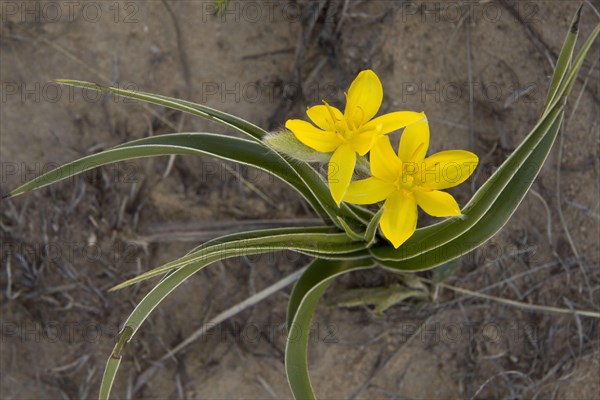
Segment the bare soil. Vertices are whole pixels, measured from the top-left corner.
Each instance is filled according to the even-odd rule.
[[[556,58],[578,1],[401,2],[397,1],[285,1],[231,2],[226,13],[214,16],[213,1],[69,2],[1,1],[0,109],[1,189],[3,193],[60,164],[136,138],[172,132],[214,132],[236,134],[214,124],[162,108],[58,86],[52,79],[68,78],[100,82],[193,100],[240,116],[268,129],[280,129],[287,118],[303,118],[305,108],[324,100],[343,105],[343,91],[361,69],[373,68],[383,81],[385,96],[381,112],[396,110],[426,111],[431,125],[431,152],[452,148],[471,149],[482,160],[474,178],[452,192],[462,205],[529,132],[540,114]],[[266,224],[316,218],[299,196],[284,184],[256,171],[206,158],[162,157],[104,167],[2,204],[0,398],[11,399],[95,397],[121,323],[154,282],[108,293],[111,286],[177,257],[212,236]],[[600,335],[597,319],[529,310],[434,287],[429,302],[407,301],[377,318],[368,307],[338,308],[321,304],[315,317],[309,360],[315,391],[320,398],[517,399],[525,398],[600,399]],[[114,391],[115,398],[200,398],[221,399],[290,398],[283,365],[285,311],[289,287],[221,324],[178,354],[160,362],[164,354],[217,314],[307,264],[307,256],[280,254],[224,261],[203,271],[178,288],[156,311],[127,350]],[[532,190],[503,231],[482,248],[464,258],[446,283],[497,297],[543,306],[600,311],[598,70],[598,46],[590,54],[570,101],[561,135]],[[377,270],[344,276],[325,297],[347,288],[384,286],[397,281],[397,275]],[[598,1],[585,4],[580,35],[585,38],[598,22]]]

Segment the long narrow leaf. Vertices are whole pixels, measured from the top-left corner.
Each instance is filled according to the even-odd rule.
[[[531,149],[526,145],[539,143],[537,139],[541,139],[546,135],[561,111],[557,108],[556,113],[550,114],[532,131],[529,137],[536,140],[525,141],[513,153],[484,184],[476,193],[468,204],[463,209],[463,217],[448,219],[436,224],[418,230],[399,249],[394,249],[386,244],[373,246],[372,252],[378,259],[396,261],[416,256],[422,253],[432,250],[445,244],[464,233],[478,222],[492,206],[494,202],[506,189],[514,175],[525,163],[528,157],[535,148]]]
[[[297,176],[287,170],[281,159],[271,151],[256,143],[239,138],[205,133],[183,133],[181,134],[163,135],[137,140],[94,155],[87,156],[54,169],[13,190],[9,195],[16,196],[72,177],[78,174],[103,165],[138,158],[168,155],[206,155],[255,167],[277,177],[297,190],[324,220],[329,220],[329,214],[322,208],[320,203]]]
[[[481,220],[463,236],[437,249],[431,250],[418,257],[401,261],[379,261],[383,267],[397,270],[410,271],[428,269],[454,259],[480,245],[494,235],[508,220],[521,200],[527,192],[552,146],[562,119],[558,118],[532,155],[531,160],[542,160],[534,170],[520,169],[511,183]],[[352,267],[346,268],[328,261],[316,261],[307,270],[296,284],[289,301],[287,321],[289,332],[286,348],[286,370],[291,390],[296,399],[314,399],[315,397],[310,381],[307,360],[308,334],[311,321],[319,299],[334,277],[350,271]],[[369,261],[364,259],[364,264],[368,265]]]
[[[578,14],[574,20],[573,26],[561,53],[548,98],[548,103],[540,122],[528,137],[527,149],[518,154],[522,160],[512,161],[512,168],[504,167],[507,171],[503,186],[495,193],[484,193],[480,194],[489,204],[481,206],[479,218],[474,218],[471,224],[463,229],[460,236],[446,240],[428,249],[413,251],[412,255],[406,256],[409,251],[398,257],[390,257],[390,252],[375,248],[370,251],[376,256],[383,255],[380,261],[383,266],[388,268],[413,271],[427,269],[454,259],[479,246],[494,235],[508,221],[527,192],[542,166],[554,142],[562,121],[564,102],[572,87],[587,52],[598,33],[599,24],[588,39],[570,71],[565,67],[570,63],[577,31]],[[317,302],[309,293],[318,299],[327,286],[326,278],[317,274],[323,274],[323,267],[318,265],[315,269],[309,269],[297,284],[291,297],[287,323],[292,327],[294,318],[299,317],[305,322],[303,332],[307,331]],[[288,345],[291,350],[286,349],[286,360],[300,360],[298,364],[285,366],[295,398],[314,398],[306,366],[306,352],[307,340],[296,344]],[[461,220],[448,220],[438,225],[442,227],[455,224],[461,224]],[[427,229],[421,229],[422,235],[430,232],[438,233],[439,226]],[[481,200],[474,199],[469,210],[476,209]],[[300,310],[301,301],[305,301],[306,315]],[[533,141],[531,136],[538,136]],[[473,215],[466,215],[468,220]],[[401,261],[390,261],[398,258]]]
[[[463,234],[482,218],[496,200],[505,190],[514,175],[519,169],[532,162],[529,157],[550,130],[564,108],[564,103],[571,90],[583,63],[584,59],[592,44],[600,32],[600,23],[585,42],[572,67],[567,71],[561,72],[567,75],[560,79],[561,83],[554,100],[536,125],[521,144],[482,186],[463,210],[464,219],[451,218],[427,227],[418,229],[399,249],[395,250],[387,246],[374,247],[373,252],[378,259],[394,261],[410,258],[441,246],[447,243],[454,238]],[[562,50],[568,52],[568,48]],[[556,75],[561,71],[555,71]]]
[[[121,357],[115,358],[111,355],[107,361],[104,372],[100,390],[99,395],[99,400],[108,400],[110,393],[112,387],[118,371],[121,361]]]
[[[570,65],[572,58],[579,31],[579,24],[583,3],[582,3],[576,13],[572,21],[571,25],[564,42],[555,67],[555,73],[553,74],[546,101],[545,108],[547,110],[549,106],[553,101],[562,81],[566,75],[566,71]]]
[[[384,267],[396,270],[411,271],[427,270],[455,259],[471,251],[480,246],[496,234],[508,221],[525,196],[542,166],[556,138],[562,120],[562,116],[554,124],[549,133],[538,146],[530,158],[531,162],[530,168],[522,168],[515,174],[514,178],[483,217],[472,227],[462,235],[441,246],[422,253],[417,256],[397,261],[392,261],[388,259],[378,259],[379,263]]]
[[[255,143],[229,136],[212,134],[189,134],[181,133],[179,134],[161,135],[132,141],[121,145],[116,148],[132,147],[155,144],[160,145],[171,145],[203,151],[218,158],[254,166],[277,177],[294,188],[308,201],[311,206],[327,223],[335,213],[336,207],[333,201],[328,202],[318,198],[312,189],[306,185],[305,181],[293,170],[282,156],[260,143]]]
[[[297,252],[308,256],[320,258],[327,260],[350,260],[366,258],[372,258],[366,247],[365,248],[354,252],[334,253],[330,253],[314,252],[310,250],[296,250]]]
[[[315,399],[308,372],[307,353],[311,321],[319,299],[330,284],[337,277],[351,271],[374,267],[373,261],[368,259],[363,260],[338,261],[315,260],[313,264],[306,270],[293,289],[289,304],[287,317],[288,333],[285,354],[285,366],[289,384],[295,399]]]
[[[556,112],[559,112],[549,129],[542,131],[542,138],[530,155],[526,159],[528,168],[521,167],[514,175],[509,177],[509,182],[495,199],[494,203],[482,216],[477,223],[463,230],[463,234],[455,236],[454,240],[445,242],[440,246],[419,252],[414,252],[406,257],[391,258],[385,256],[379,257],[382,253],[376,250],[372,253],[381,263],[390,268],[406,270],[419,270],[428,269],[451,260],[472,250],[491,238],[508,220],[524,197],[544,163],[558,133],[562,121],[564,104],[568,95],[571,91],[586,55],[600,32],[600,24],[598,24],[583,46],[564,79],[560,79],[560,83],[554,103],[544,116],[546,120]],[[475,203],[470,211],[478,207]],[[510,161],[510,157],[501,167]],[[571,34],[577,34],[572,29]],[[568,46],[565,51],[570,51]],[[460,224],[462,220],[455,223]],[[528,138],[534,135],[530,134]]]
[[[90,82],[62,79],[58,83],[105,92],[112,93],[121,96],[164,106],[173,109],[185,112],[220,123],[226,126],[231,127],[249,136],[266,148],[269,148],[260,140],[266,135],[266,131],[242,119],[196,103],[160,95],[105,86]],[[296,160],[288,160],[284,155],[276,153],[287,165],[288,172],[293,172],[298,175],[327,213],[330,220],[337,224],[336,215],[341,214],[351,218],[357,223],[367,224],[373,214],[364,208],[352,205],[342,204],[337,213],[335,212],[338,208],[335,204],[323,179],[306,163]]]
[[[247,232],[235,235],[230,235],[225,239],[208,242],[183,257],[139,275],[116,286],[110,290],[116,290],[170,271],[181,268],[194,263],[200,263],[204,260],[218,254],[224,254],[223,258],[238,256],[245,256],[282,250],[288,250],[302,252],[309,252],[314,255],[319,256],[353,254],[366,248],[364,242],[353,242],[343,233],[331,233],[329,227],[302,227],[300,228],[285,228]],[[238,254],[229,252],[238,249]]]
[[[343,260],[365,258],[371,256],[366,248],[361,248],[367,243],[359,245],[361,250],[345,253],[332,252],[328,253],[313,251],[309,249],[300,249],[294,250],[299,253],[307,255],[312,257],[333,260]],[[200,250],[204,247],[210,245],[229,242],[242,239],[251,239],[260,237],[264,235],[265,230],[256,230],[239,233],[235,233],[219,237],[206,242],[194,248],[187,253],[186,256],[190,255]],[[337,233],[336,228],[326,227],[310,227],[301,227],[304,233]],[[281,232],[285,229],[291,229],[289,228],[272,228],[269,232],[274,232],[277,230]]]
[[[207,266],[213,263],[227,258],[234,257],[245,254],[256,254],[271,251],[271,248],[257,250],[253,253],[251,249],[244,247],[229,246],[219,251],[211,253],[178,269],[172,271],[151,290],[141,301],[135,308],[124,324],[124,331],[128,332],[126,343],[130,340],[150,314],[162,301],[162,300],[184,281],[192,275]],[[360,244],[348,242],[349,240],[344,234],[319,234],[329,236],[321,236],[317,237],[318,234],[313,233],[311,234],[306,234],[304,238],[297,241],[290,241],[283,240],[282,244],[291,249],[295,246],[299,246],[303,243],[310,247],[317,248],[320,246],[327,246],[331,249],[345,240],[349,245],[356,246]],[[109,394],[111,387],[102,387],[100,392]],[[112,386],[113,380],[107,379],[106,385]],[[280,248],[281,246],[274,244],[273,246]]]
[[[250,165],[262,166],[262,169],[280,178],[294,187],[326,221],[330,220],[339,227],[338,214],[347,215],[354,225],[358,221],[367,222],[373,214],[361,207],[353,207],[345,203],[338,207],[332,199],[327,185],[321,176],[309,166],[304,163],[292,160],[287,160],[285,156],[261,144],[251,144],[253,156],[251,162],[246,162]],[[248,146],[248,141],[223,135],[210,135],[221,139],[216,143],[204,143],[205,138],[197,135],[183,134],[172,134],[170,135],[162,135],[136,140],[117,146],[117,148],[137,146],[147,144],[166,144],[194,148],[203,148],[210,145],[211,153],[216,155],[220,151],[228,151],[230,146],[232,150],[227,152],[227,159],[234,161],[237,152],[245,152],[244,147]],[[240,145],[230,145],[231,141]]]
[[[314,399],[315,397],[310,381],[307,360],[308,334],[311,321],[319,299],[333,278],[355,269],[328,261],[318,260],[310,266],[297,283],[291,295],[288,308],[287,321],[289,332],[286,348],[286,370],[291,390],[296,399]],[[515,210],[514,204],[518,204],[527,192],[542,165],[540,162],[538,170],[521,169],[515,178],[496,202],[492,208],[477,225],[461,237],[440,248],[432,250],[412,259],[396,262],[384,261],[380,263],[383,267],[398,270],[423,270],[442,264],[463,254],[477,247],[494,235],[506,222]],[[560,117],[554,124],[547,135],[533,153],[532,159],[544,161],[551,147],[562,120]],[[370,262],[364,259],[365,266]]]
[[[158,105],[177,110],[217,122],[226,126],[231,127],[249,136],[259,142],[265,136],[267,132],[261,128],[241,118],[235,116],[203,105],[188,101],[155,94],[112,87],[105,86],[94,83],[76,80],[64,79],[59,79],[55,82],[62,84],[89,89],[105,93],[112,93],[124,97],[138,100]]]

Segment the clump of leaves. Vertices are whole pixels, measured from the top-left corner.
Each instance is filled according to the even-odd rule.
[[[599,24],[574,58],[581,7],[574,18],[558,59],[542,115],[522,143],[480,188],[461,210],[454,200],[434,192],[443,188],[414,175],[434,164],[424,159],[430,137],[423,114],[408,112],[374,118],[381,102],[377,81],[368,72],[358,76],[358,90],[349,89],[347,108],[344,113],[325,104],[308,111],[317,128],[304,121],[292,120],[286,125],[292,132],[272,134],[247,121],[200,104],[159,95],[137,92],[74,80],[58,80],[63,84],[100,91],[159,105],[214,121],[246,135],[247,139],[209,133],[183,133],[155,136],[133,141],[64,165],[37,178],[12,191],[8,196],[17,196],[102,165],[142,157],[170,155],[196,155],[213,157],[255,167],[273,175],[297,191],[323,220],[322,226],[269,229],[231,234],[203,243],[179,259],[144,273],[113,288],[120,289],[155,276],[163,277],[135,308],[125,322],[119,339],[107,363],[100,391],[100,399],[108,399],[121,359],[123,350],[155,307],[182,282],[208,265],[227,258],[281,250],[291,250],[315,257],[294,286],[288,305],[287,327],[303,334],[286,343],[285,366],[291,390],[295,398],[314,398],[307,366],[308,333],[313,315],[320,297],[334,279],[347,272],[378,267],[403,273],[426,270],[445,265],[480,246],[497,233],[510,218],[528,191],[549,153],[562,123],[565,104],[587,54],[600,31]],[[456,215],[432,225],[416,229],[416,204],[435,216]],[[392,150],[385,133],[405,127],[398,157]],[[383,310],[389,304],[372,293],[360,292],[360,296]],[[329,162],[328,182],[308,162]],[[365,180],[350,182],[356,168],[373,175]],[[354,203],[369,204],[385,200],[385,204],[375,213]],[[426,163],[409,174],[401,166],[408,162]],[[412,296],[422,297],[422,290],[407,284]],[[363,157],[373,149],[369,160]],[[450,160],[441,157],[436,164]]]

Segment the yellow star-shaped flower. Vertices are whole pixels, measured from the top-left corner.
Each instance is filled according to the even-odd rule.
[[[383,90],[380,80],[372,70],[366,70],[359,73],[351,85],[346,96],[346,104],[344,113],[326,103],[309,108],[306,113],[315,126],[306,121],[294,119],[286,121],[285,127],[293,132],[299,141],[319,152],[326,153],[332,153],[328,167],[328,178],[331,194],[336,203],[340,204],[348,188],[354,171],[357,153],[362,156],[369,152],[373,144],[378,137],[402,128],[426,117],[423,113],[411,112],[393,112],[374,118],[380,108],[383,98]]]
[[[383,214],[379,225],[384,236],[397,248],[415,232],[417,223],[417,205],[430,215],[437,217],[460,216],[462,212],[453,196],[440,190],[455,186],[463,182],[472,174],[478,163],[478,156],[468,151],[458,150],[443,151],[425,158],[429,144],[429,128],[427,120],[407,126],[401,137],[398,155],[396,155],[387,136],[380,137],[373,146],[370,155],[370,166],[372,177],[351,183],[343,200],[355,204],[372,204],[385,200]]]

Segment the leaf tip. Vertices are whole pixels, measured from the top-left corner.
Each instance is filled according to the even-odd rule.
[[[75,81],[71,79],[54,79],[53,81],[56,83],[66,85],[74,85]]]
[[[108,289],[108,292],[115,292],[123,289],[137,282],[135,277],[131,279],[127,280],[116,285]]]
[[[571,26],[570,31],[572,34],[576,34],[578,32],[580,19],[581,14],[584,3],[582,2],[579,7],[576,13],[572,23]]]
[[[117,284],[119,285],[116,285],[108,289],[109,294],[110,293],[115,292],[121,289],[122,288],[122,284]]]

